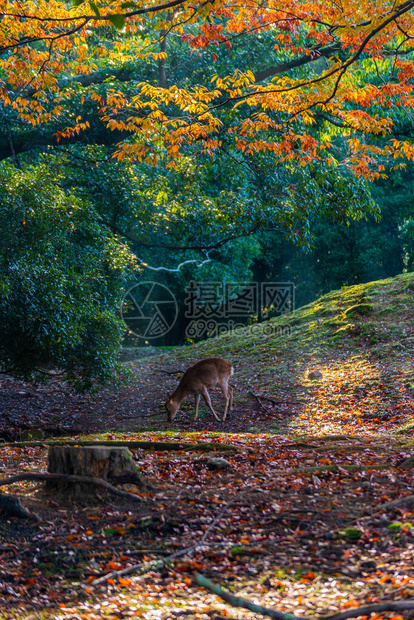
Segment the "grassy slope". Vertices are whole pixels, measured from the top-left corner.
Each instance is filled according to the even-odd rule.
[[[188,347],[179,348],[162,358],[164,363],[180,361],[184,367],[195,360],[210,356],[221,356],[234,362],[237,407],[233,416],[244,412],[249,416],[257,404],[250,392],[270,396],[279,403],[261,400],[274,414],[269,423],[269,431],[293,434],[378,433],[411,432],[414,428],[414,379],[413,356],[414,332],[414,274],[405,274],[390,279],[349,287],[325,295],[313,303],[267,323],[266,335],[245,330],[241,334],[223,336]],[[318,369],[324,374],[321,380],[308,380],[308,371]],[[136,366],[141,368],[151,361],[145,360]]]

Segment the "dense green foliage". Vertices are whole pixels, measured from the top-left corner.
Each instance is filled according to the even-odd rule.
[[[104,382],[109,378],[123,333],[123,325],[115,309],[120,300],[127,275],[127,264],[130,259],[129,251],[113,235],[103,230],[93,218],[93,208],[72,195],[59,189],[49,171],[43,165],[20,173],[7,165],[2,165],[0,172],[0,320],[2,327],[0,342],[0,358],[5,369],[28,375],[36,368],[51,364],[67,370],[86,387],[93,376]]]
[[[305,253],[302,248],[284,240],[280,241],[268,237],[263,241],[264,250],[261,259],[255,262],[254,276],[260,280],[273,279],[296,282],[296,307],[301,306],[312,301],[322,294],[340,288],[345,285],[357,284],[390,277],[401,273],[405,270],[412,271],[414,264],[414,197],[413,171],[409,169],[402,174],[395,174],[392,178],[376,183],[370,190],[380,210],[380,217],[369,216],[365,218],[346,222],[341,218],[315,217],[312,227],[313,240],[312,247]]]

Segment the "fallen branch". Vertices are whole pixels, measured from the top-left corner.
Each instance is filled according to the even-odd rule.
[[[138,448],[145,450],[160,451],[238,451],[237,447],[227,444],[222,444],[214,442],[202,442],[198,443],[180,442],[134,441],[123,440],[125,441],[113,441],[109,440],[89,441],[62,440],[58,441],[54,440],[50,441],[46,440],[40,441],[31,441],[3,443],[0,447],[34,447],[39,446],[43,447],[54,446],[107,446],[120,447],[125,446],[131,449]]]
[[[165,416],[165,412],[161,411],[159,411],[154,413],[143,415],[138,415],[136,414],[132,416],[123,416],[123,418],[121,419],[125,420],[134,419],[134,420],[146,418],[159,416],[164,414]]]
[[[394,465],[390,464],[378,463],[379,464],[361,465],[350,465],[344,464],[339,466],[337,465],[326,465],[307,467],[302,467],[289,470],[275,470],[274,474],[289,474],[312,473],[314,474],[328,472],[338,473],[342,469],[349,472],[379,470],[394,469]]]
[[[168,371],[163,369],[157,368],[155,369],[153,369],[157,372],[163,373],[169,375],[184,374],[185,371],[181,370]]]
[[[16,482],[25,481],[46,481],[69,482],[87,483],[104,488],[113,494],[130,500],[142,502],[142,500],[139,496],[118,489],[103,479],[85,476],[64,474],[42,473],[25,473],[6,478],[0,479],[0,487],[12,484]]]
[[[320,616],[317,620],[344,620],[348,618],[353,618],[361,616],[369,616],[371,613],[389,611],[399,611],[411,609],[414,609],[414,599],[405,599],[398,601],[384,601],[381,603],[374,604],[351,609],[328,616]]]
[[[311,620],[306,616],[298,616],[286,613],[279,612],[273,609],[254,604],[243,598],[235,596],[216,585],[202,575],[198,573],[196,575],[196,582],[201,586],[209,590],[230,604],[235,607],[240,607],[256,613],[267,616],[276,620]],[[381,603],[358,607],[354,608],[328,616],[316,616],[312,620],[344,620],[348,618],[354,618],[362,616],[369,616],[371,613],[389,611],[397,611],[414,609],[414,599],[406,599],[398,601],[384,601]]]
[[[195,577],[198,584],[203,587],[209,590],[233,606],[247,609],[252,612],[261,614],[273,618],[273,620],[311,620],[304,616],[297,616],[290,614],[284,613],[255,604],[243,598],[235,596],[216,585],[199,573],[197,573]]]
[[[409,495],[403,497],[396,500],[390,501],[382,505],[381,508],[387,510],[392,510],[396,508],[401,508],[403,507],[409,509],[414,506],[414,495]]]
[[[257,394],[249,389],[249,394],[250,394],[256,398],[261,405],[265,408],[266,408],[260,401],[260,399],[266,400],[275,404],[301,404],[302,401],[295,400],[281,399],[276,399],[263,394]]]
[[[92,585],[93,586],[99,585],[110,579],[115,579],[134,572],[139,572],[139,574],[144,574],[151,571],[155,571],[164,566],[170,564],[172,560],[192,552],[201,546],[226,546],[233,547],[235,543],[231,542],[226,543],[222,542],[207,543],[205,542],[198,542],[193,545],[168,555],[161,559],[132,565],[122,570],[117,570],[98,578],[91,582],[88,586]],[[157,554],[164,552],[161,550],[149,550],[144,553],[150,553]],[[127,555],[132,555],[145,552],[137,550]]]
[[[114,579],[134,572],[138,572],[141,574],[151,571],[155,571],[169,563],[173,560],[194,550],[200,546],[200,542],[171,554],[159,560],[155,560],[150,562],[146,562],[133,565],[121,570],[116,570],[93,581],[88,585],[96,586],[105,582],[109,579]]]
[[[60,377],[66,374],[67,372],[68,371],[64,370],[58,372],[52,371],[54,370],[48,371],[40,368],[36,368],[35,371],[48,376],[52,378]]]
[[[249,395],[250,394],[256,399],[259,404],[266,412],[271,413],[272,413],[272,410],[265,406],[258,395],[251,391],[249,391]]]

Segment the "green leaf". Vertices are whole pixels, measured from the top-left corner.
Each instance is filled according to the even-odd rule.
[[[236,555],[244,551],[245,549],[244,547],[240,546],[235,546],[231,548],[230,551],[231,554]]]
[[[117,14],[115,15],[109,16],[108,19],[117,29],[122,29],[124,26],[125,22],[125,18],[123,15]]]
[[[339,535],[343,538],[350,540],[357,540],[361,538],[363,534],[364,533],[360,530],[356,528],[346,528],[346,529],[339,532]]]
[[[72,0],[72,2],[73,6],[77,7],[83,4],[84,2],[84,0]]]
[[[125,9],[130,8],[137,8],[137,6],[135,2],[131,1],[126,1],[128,2],[124,2],[121,4],[121,8]]]
[[[390,524],[389,524],[388,528],[391,530],[398,530],[402,529],[403,525],[403,523],[399,522],[394,522]]]

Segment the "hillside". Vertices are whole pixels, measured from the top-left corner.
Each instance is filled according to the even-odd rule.
[[[258,334],[246,330],[238,334],[225,336],[128,363],[134,374],[130,383],[115,390],[103,389],[96,396],[74,394],[65,383],[57,380],[50,385],[36,386],[0,376],[1,437],[14,438],[12,428],[45,429],[48,435],[78,432],[183,430],[187,431],[262,432],[295,436],[344,434],[351,435],[411,434],[414,428],[414,379],[413,356],[414,332],[414,274],[405,274],[394,278],[345,288],[325,295],[313,303],[283,317],[269,321]],[[175,388],[182,373],[193,362],[208,356],[222,356],[233,363],[235,370],[231,382],[235,389],[235,405],[224,425],[216,422],[202,403],[199,421],[193,422],[193,399],[186,400],[173,423],[168,425],[163,405],[167,394]],[[212,395],[217,409],[220,413],[224,404],[220,393]],[[314,368],[322,373],[322,379],[310,380],[308,375]]]
[[[246,330],[240,335],[227,335],[188,347],[182,347],[167,355],[131,363],[141,377],[152,369],[184,369],[192,362],[207,356],[221,356],[234,363],[235,373],[231,383],[236,387],[232,424],[250,431],[263,430],[263,420],[257,425],[257,415],[265,414],[267,430],[292,434],[381,433],[410,432],[414,427],[414,369],[413,365],[414,325],[414,274],[405,274],[390,279],[353,286],[324,295],[313,303],[297,310],[289,315],[269,321],[265,334],[272,325],[273,335],[254,334]],[[179,376],[167,377],[159,372],[152,376],[161,390],[175,388]],[[322,372],[322,380],[308,380],[308,374],[313,368]],[[193,419],[181,413],[172,426],[177,427]],[[216,424],[207,411],[198,426]],[[189,400],[182,410],[193,409],[193,402]],[[251,394],[259,395],[260,402]]]

